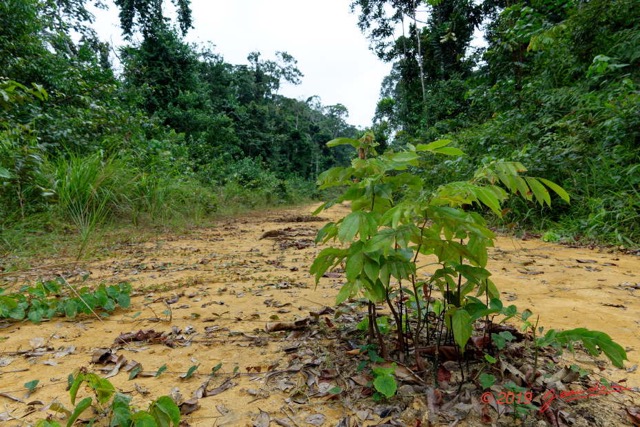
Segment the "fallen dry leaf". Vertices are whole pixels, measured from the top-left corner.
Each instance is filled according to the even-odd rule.
[[[6,421],[14,420],[18,419],[14,417],[7,411],[0,413],[0,421]]]
[[[327,418],[324,415],[320,414],[313,414],[305,418],[305,422],[312,425],[317,426],[322,426]]]
[[[309,324],[311,320],[310,318],[305,318],[296,321],[290,322],[270,322],[266,324],[265,329],[267,332],[271,332],[293,330],[300,330],[306,328]]]
[[[260,411],[259,413],[253,421],[253,427],[269,427],[270,422],[270,418],[269,414],[261,410]]]
[[[197,398],[193,398],[183,402],[179,405],[181,415],[187,415],[195,411],[200,408],[200,405]]]
[[[104,378],[110,378],[118,374],[122,365],[127,364],[127,360],[123,355],[119,355],[116,360],[115,365],[111,371],[104,376]]]
[[[25,402],[21,399],[13,396],[7,393],[1,392],[0,391],[0,396],[17,402],[23,403]]]

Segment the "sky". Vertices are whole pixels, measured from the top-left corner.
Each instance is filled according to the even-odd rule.
[[[253,51],[260,51],[263,59],[274,59],[277,51],[287,52],[298,61],[297,66],[304,75],[301,85],[282,84],[280,95],[303,100],[315,95],[319,96],[323,105],[344,104],[350,113],[347,122],[363,128],[370,125],[378,98],[382,79],[389,73],[391,66],[380,61],[368,48],[368,42],[357,26],[357,15],[350,13],[349,5],[352,0],[192,0],[191,5],[194,23],[186,38],[188,42],[209,43],[215,45],[214,51],[222,56],[226,62],[233,64],[247,64],[247,55]],[[95,28],[101,38],[117,45],[122,43],[116,7],[108,0],[109,11],[92,10],[96,16]]]

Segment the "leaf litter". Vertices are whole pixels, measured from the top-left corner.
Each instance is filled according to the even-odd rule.
[[[313,244],[312,237],[325,220],[307,215],[311,208],[252,214],[245,219],[225,220],[213,228],[195,229],[183,235],[158,235],[154,244],[125,244],[113,249],[109,256],[71,269],[66,277],[72,282],[91,272],[87,284],[130,280],[135,290],[131,310],[114,313],[103,325],[90,318],[46,322],[39,325],[5,324],[0,359],[0,400],[4,400],[0,421],[27,423],[50,416],[59,417],[71,406],[65,390],[68,375],[83,366],[98,373],[132,396],[139,405],[163,394],[170,394],[177,400],[186,425],[374,426],[430,425],[513,425],[513,407],[492,401],[481,403],[478,383],[461,381],[455,349],[438,348],[440,358],[449,359],[434,376],[412,366],[396,362],[397,396],[389,400],[375,401],[367,353],[359,349],[365,343],[356,326],[362,317],[362,308],[356,302],[331,309],[344,277],[339,268],[327,274],[316,289],[307,271],[318,250]],[[557,328],[583,326],[604,330],[633,351],[639,348],[640,325],[626,313],[639,311],[638,301],[627,298],[635,289],[635,271],[640,270],[637,257],[579,248],[564,248],[532,240],[499,239],[491,260],[499,288],[528,302],[543,324]],[[516,338],[500,360],[501,382],[510,381],[519,386],[530,386],[537,395],[534,404],[540,406],[542,393],[551,390],[573,391],[587,388],[603,376],[631,391],[558,404],[536,418],[547,425],[620,425],[624,422],[638,425],[638,373],[634,370],[621,372],[578,353],[575,359],[543,353],[539,378],[531,378],[531,361],[522,357],[529,338],[506,325]],[[19,397],[25,391],[23,384],[36,378],[41,380],[30,403]],[[42,260],[43,268],[30,272],[30,277],[54,276],[60,272],[47,270],[48,260]],[[613,318],[606,308],[623,303],[629,309]],[[598,269],[566,272],[575,263],[602,266]],[[586,376],[575,372],[574,363],[594,372]],[[420,351],[428,360],[436,349],[426,348]],[[638,364],[638,351],[628,353],[633,363]],[[535,270],[516,266],[535,264]],[[480,350],[485,343],[479,340],[474,346]],[[271,222],[284,225],[273,231]]]

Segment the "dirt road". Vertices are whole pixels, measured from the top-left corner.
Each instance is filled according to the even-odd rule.
[[[311,207],[262,212],[220,221],[215,227],[194,229],[184,235],[160,235],[143,243],[120,242],[104,256],[74,265],[64,257],[39,261],[35,269],[2,278],[7,291],[38,279],[63,275],[73,286],[83,286],[83,276],[89,275],[86,284],[130,282],[135,290],[131,309],[118,311],[102,321],[89,317],[74,320],[56,319],[35,325],[26,322],[0,324],[0,419],[7,425],[22,425],[55,413],[50,405],[55,400],[71,410],[66,377],[81,367],[108,377],[117,388],[134,396],[134,404],[143,409],[152,398],[168,394],[200,407],[183,418],[192,426],[253,425],[293,425],[335,425],[344,417],[347,405],[327,390],[339,385],[339,378],[333,377],[326,359],[317,364],[319,355],[295,346],[314,339],[314,332],[301,326],[298,331],[266,332],[264,326],[300,319],[315,322],[332,305],[342,282],[340,275],[323,279],[317,289],[307,269],[320,249],[312,243],[317,230],[329,219],[343,216],[346,208],[339,206],[324,214],[321,220],[310,218]],[[607,332],[628,350],[627,370],[620,370],[603,363],[603,376],[632,388],[640,385],[640,311],[640,258],[630,255],[501,237],[491,252],[489,267],[505,301],[512,301],[521,309],[528,308],[540,316],[540,325],[562,329],[582,326]],[[39,379],[35,392],[26,398],[25,383]],[[355,419],[380,420],[373,414],[354,414]],[[317,336],[319,345],[329,349],[332,344]],[[584,363],[597,369],[592,361],[584,358]],[[319,377],[320,383],[308,386]]]

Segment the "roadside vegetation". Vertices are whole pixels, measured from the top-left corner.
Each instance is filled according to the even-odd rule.
[[[330,152],[323,144],[338,135],[356,136],[356,129],[346,123],[348,110],[341,105],[324,106],[317,96],[301,102],[277,94],[282,83],[298,84],[302,76],[293,57],[282,51],[267,59],[257,51],[248,54],[248,65],[233,65],[207,47],[188,44],[181,39],[191,20],[188,6],[179,18],[180,30],[153,10],[155,2],[143,2],[135,9],[121,12],[133,21],[123,20],[123,31],[131,42],[118,52],[120,74],[115,74],[110,45],[97,40],[84,2],[58,1],[54,2],[5,0],[0,5],[0,251],[5,255],[20,249],[37,248],[47,233],[75,233],[80,257],[96,230],[111,225],[175,225],[195,223],[211,216],[241,210],[301,202],[315,195],[314,177],[328,166],[349,160],[344,152]]]
[[[450,139],[468,155],[462,158],[445,160],[436,158],[423,169],[433,187],[454,180],[469,179],[478,165],[500,159],[523,162],[532,174],[552,180],[565,188],[572,196],[572,203],[552,209],[526,204],[519,199],[510,200],[505,206],[509,213],[500,223],[504,228],[522,233],[528,230],[549,231],[547,239],[586,243],[605,243],[637,248],[640,240],[640,117],[637,113],[640,107],[640,12],[634,0],[481,1],[412,1],[356,0],[351,4],[359,16],[361,29],[370,37],[373,49],[381,59],[394,65],[382,88],[374,129],[378,141],[392,141],[394,146],[422,143],[444,138]],[[480,30],[485,34],[486,47],[472,48],[473,33]],[[397,39],[391,30],[401,23],[409,28]]]

